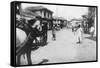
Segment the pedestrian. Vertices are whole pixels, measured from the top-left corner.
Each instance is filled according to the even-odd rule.
[[[82,37],[83,30],[82,29],[81,25],[78,25],[77,29],[76,29],[78,42],[76,43],[81,43],[83,38]]]
[[[52,32],[52,39],[55,40],[56,40],[56,36],[55,29],[55,25],[53,23]]]
[[[76,27],[72,26],[72,31],[74,34],[75,36],[75,28]]]
[[[92,26],[90,29],[91,38],[92,37],[93,37],[95,30],[96,29]]]

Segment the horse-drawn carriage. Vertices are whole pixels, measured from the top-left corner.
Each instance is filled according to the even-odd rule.
[[[17,61],[17,65],[18,65],[22,64],[20,62],[20,56],[23,54],[27,54],[27,60],[28,58],[27,62],[28,60],[28,65],[31,65],[32,64],[31,59],[31,51],[34,50],[35,50],[41,46],[44,46],[47,42],[47,23],[45,23],[47,22],[43,23],[41,18],[40,17],[32,18],[20,17],[20,19],[16,19],[16,53]]]

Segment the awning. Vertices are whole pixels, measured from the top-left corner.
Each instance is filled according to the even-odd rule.
[[[21,15],[22,18],[29,19],[35,19],[37,17],[42,17],[37,14],[29,11],[22,11],[20,15]]]

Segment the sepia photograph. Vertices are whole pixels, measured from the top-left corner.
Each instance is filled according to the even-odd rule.
[[[15,11],[16,18],[15,22],[16,28],[15,26],[16,32],[16,47],[15,45],[16,53],[16,65],[20,66],[27,65],[39,65],[52,64],[67,63],[84,62],[97,61],[97,7],[95,6],[89,6],[67,5],[63,5],[39,3],[20,3],[20,2],[16,4],[16,13]]]

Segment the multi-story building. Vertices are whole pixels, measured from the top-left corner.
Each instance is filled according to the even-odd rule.
[[[52,16],[53,12],[50,10],[42,6],[36,6],[34,7],[29,7],[25,8],[25,11],[30,11],[30,12],[38,14],[40,17],[41,15],[42,22],[46,22],[49,30],[50,29],[52,28]]]

